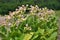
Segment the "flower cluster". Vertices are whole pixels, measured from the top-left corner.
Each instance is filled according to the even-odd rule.
[[[54,14],[54,11],[52,10],[47,9],[46,7],[44,8],[40,8],[36,5],[37,6],[33,6],[31,5],[29,9],[27,4],[26,6],[22,5],[21,7],[19,5],[19,9],[15,9],[17,10],[13,12],[9,11],[9,15],[6,16],[6,20],[7,18],[10,23],[9,19],[10,20],[15,21],[17,24],[18,21],[22,21],[21,22],[27,19],[27,17],[31,15],[35,15],[39,17],[39,18],[43,20],[46,19],[46,21],[48,17]],[[26,12],[28,9],[28,13]]]
[[[15,23],[18,24],[23,21],[27,19],[29,17],[27,16],[33,15],[37,16],[41,19],[44,20],[48,20],[48,17],[52,15],[53,17],[54,11],[52,10],[50,10],[45,7],[46,8],[39,8],[37,5],[35,6],[30,5],[30,9],[27,4],[25,7],[24,5],[20,6],[22,7],[18,6],[18,10],[17,8],[14,12],[9,11],[9,15],[5,15],[6,21],[8,22],[7,25],[11,25],[13,22],[17,22]],[[28,13],[26,12],[28,9]]]

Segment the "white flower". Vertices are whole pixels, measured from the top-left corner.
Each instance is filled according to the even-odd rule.
[[[47,7],[44,8],[47,9]]]
[[[42,13],[39,12],[37,15],[40,16]]]
[[[12,23],[8,23],[9,27],[11,24]]]
[[[21,15],[21,18],[24,18],[24,15]]]
[[[30,6],[28,5],[27,3],[26,7]]]
[[[22,21],[26,20],[26,18],[22,18],[21,17]]]
[[[35,7],[38,8],[39,8],[37,4]]]
[[[42,10],[45,10],[43,7]]]
[[[18,9],[15,10],[18,11]]]
[[[12,16],[15,15],[15,11],[14,13],[13,11]]]
[[[39,10],[41,11],[41,7]]]
[[[34,6],[30,5],[31,8]]]
[[[28,27],[28,24],[26,24],[26,27]]]
[[[23,30],[32,30],[32,28],[28,26],[23,28],[25,29]]]
[[[32,13],[34,11],[29,11]]]
[[[16,11],[16,15],[17,14],[21,11]]]
[[[22,5],[23,8],[26,6]]]

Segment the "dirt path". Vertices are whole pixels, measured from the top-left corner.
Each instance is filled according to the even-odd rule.
[[[0,26],[1,24],[5,24],[6,23],[6,19],[5,16],[1,16],[3,17],[0,16]]]

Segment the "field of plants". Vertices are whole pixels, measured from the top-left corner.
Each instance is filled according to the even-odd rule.
[[[21,5],[23,6],[19,6],[19,9],[17,9],[13,12],[11,12],[10,10],[9,15],[5,15],[4,18],[5,16],[5,23],[1,24],[0,25],[0,40],[57,40],[57,38],[58,32],[57,34],[58,30],[57,23],[57,18],[55,14],[56,12],[51,9],[47,9],[46,7],[44,8],[39,8],[37,5],[35,6],[30,5],[32,6],[25,5],[27,6]]]

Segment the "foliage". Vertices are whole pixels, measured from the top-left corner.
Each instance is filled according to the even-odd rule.
[[[58,0],[0,0],[0,14],[5,15],[3,14],[8,14],[9,11],[13,11],[17,8],[18,8],[19,5],[23,5],[24,4],[25,5],[27,4],[32,5],[30,4],[34,5],[38,5],[40,7],[46,7],[50,9],[59,10],[60,8],[60,1]]]
[[[40,8],[36,5],[37,6],[33,6],[31,5],[29,9],[28,5],[24,6],[23,4],[22,7],[18,7],[20,8],[15,10],[17,11],[12,12],[12,16],[11,13],[9,14],[7,20],[7,24],[5,25],[1,25],[0,28],[0,34],[1,40],[57,40],[57,21],[56,17],[54,13],[56,13],[52,10],[50,10],[45,7],[46,8]]]

